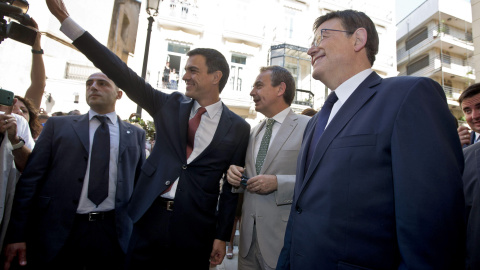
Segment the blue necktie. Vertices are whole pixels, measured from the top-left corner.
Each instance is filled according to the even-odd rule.
[[[106,116],[95,115],[95,117],[102,123],[97,129],[94,135],[90,160],[90,166],[88,190],[88,198],[97,206],[105,200],[108,196],[110,149],[110,134]]]
[[[305,172],[310,164],[311,158],[313,155],[319,140],[324,131],[334,104],[338,99],[338,97],[333,90],[329,95],[318,115],[316,126],[310,143],[305,166]]]

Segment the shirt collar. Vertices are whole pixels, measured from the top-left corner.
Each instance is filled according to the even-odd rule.
[[[373,71],[373,70],[369,68],[362,71],[358,73],[346,81],[341,84],[338,88],[334,90],[339,100],[343,104],[358,87]]]
[[[103,116],[106,116],[110,120],[113,125],[116,125],[117,123],[118,118],[116,112],[114,111],[109,113],[108,113]],[[102,115],[90,109],[89,112],[89,120],[91,120],[94,116],[98,115]]]
[[[286,108],[272,117],[274,120],[280,124],[284,123],[283,122],[287,116],[290,110],[290,107],[288,107]]]
[[[205,107],[206,111],[206,115],[211,119],[213,119],[217,113],[221,111],[223,106],[222,107],[222,102],[220,99],[219,101],[215,103]],[[192,109],[191,114],[193,117],[201,106],[195,99]]]

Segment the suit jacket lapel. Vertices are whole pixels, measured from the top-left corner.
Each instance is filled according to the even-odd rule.
[[[252,134],[249,143],[249,149],[247,155],[250,155],[250,158],[252,166],[251,168],[247,168],[247,175],[250,177],[256,176],[256,166],[255,168],[256,161],[256,157],[258,153],[255,150],[255,145],[257,142],[257,140],[262,140],[262,138],[257,138],[261,130],[262,130],[266,123],[267,118],[264,119],[264,120],[260,122],[252,132]]]
[[[85,149],[88,154],[89,150],[89,114],[87,113],[73,120],[72,126],[74,130],[81,142]]]
[[[268,168],[272,163],[280,150],[283,146],[295,128],[297,123],[298,116],[294,112],[290,110],[288,114],[274,138],[270,143],[267,154],[266,156],[260,173],[263,174]]]
[[[172,142],[178,142],[174,146],[177,153],[180,158],[186,163],[186,146],[187,142],[188,124],[189,119],[190,115],[194,102],[194,100],[189,100],[191,101],[180,102],[178,123],[179,131],[178,129],[179,138],[172,138]],[[176,136],[175,133],[170,133],[174,136]]]
[[[476,167],[475,165],[476,170],[476,174],[479,175],[480,175],[480,148],[478,149],[476,149],[474,153],[475,153],[475,161]],[[479,186],[478,184],[477,186]]]
[[[117,121],[119,124],[119,149],[118,156],[120,157],[126,148],[128,144],[129,140],[133,134],[133,129],[132,131],[131,127],[127,126],[125,122],[123,121],[118,117]]]
[[[305,171],[305,167],[307,155],[309,147],[309,142],[311,141],[316,124],[318,120],[318,115],[320,114],[316,113],[312,118],[306,128],[304,132],[304,136],[302,142],[302,146],[300,149],[299,153],[299,157],[297,158],[296,181],[296,186],[301,185],[304,179]]]
[[[374,72],[363,81],[347,100],[331,121],[325,130],[320,139],[311,160],[310,165],[305,175],[301,190],[303,190],[322,158],[331,142],[335,139],[338,134],[349,122],[352,118],[376,92],[375,86],[381,83],[381,78]],[[304,140],[309,141],[312,135],[311,134]]]

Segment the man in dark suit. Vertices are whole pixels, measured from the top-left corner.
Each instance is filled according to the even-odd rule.
[[[33,269],[119,269],[123,267],[125,254],[132,229],[132,224],[127,213],[127,204],[133,192],[134,182],[138,177],[145,158],[145,131],[121,120],[115,113],[116,100],[122,98],[122,93],[114,83],[103,73],[91,74],[86,83],[86,100],[90,107],[89,113],[78,116],[51,117],[46,123],[16,188],[11,218],[7,234],[6,260],[5,267],[8,269],[14,257],[18,256],[19,265],[27,264]],[[103,165],[101,174],[95,173],[99,165]],[[101,146],[106,146],[104,152],[96,153]],[[104,132],[100,142],[97,135],[100,131]],[[99,194],[99,198],[94,197],[95,192]]]
[[[189,52],[183,79],[186,83],[186,95],[176,92],[168,94],[154,89],[109,50],[99,43],[72,20],[61,0],[47,0],[50,11],[62,24],[61,30],[74,41],[74,45],[92,61],[94,65],[107,74],[135,102],[147,111],[154,119],[156,130],[156,145],[144,165],[128,208],[129,215],[134,223],[134,227],[127,257],[128,268],[137,269],[209,269],[209,259],[212,264],[220,264],[225,256],[226,243],[229,239],[234,219],[238,195],[231,192],[231,186],[226,180],[219,198],[219,182],[231,163],[244,165],[246,146],[247,148],[250,126],[243,119],[228,109],[221,101],[219,96],[228,79],[229,67],[223,55],[216,50],[199,48]]]
[[[463,91],[458,100],[464,114],[466,121],[473,132],[470,132],[469,128],[465,126],[458,126],[458,132],[461,143],[464,147],[478,142],[480,135],[480,83],[475,83]]]
[[[378,36],[373,23],[364,13],[350,10],[329,13],[318,18],[314,24],[315,34],[314,42],[308,52],[312,59],[313,78],[319,80],[332,90],[322,110],[313,117],[306,128],[298,160],[293,204],[277,269],[462,269],[464,255],[464,202],[462,186],[463,157],[454,118],[449,111],[444,93],[438,83],[428,78],[402,77],[383,79],[371,70],[378,48]]]
[[[466,269],[471,270],[476,269],[480,269],[480,189],[479,181],[480,159],[480,144],[474,144],[474,145],[464,148],[465,168],[463,176],[467,220],[466,255]]]

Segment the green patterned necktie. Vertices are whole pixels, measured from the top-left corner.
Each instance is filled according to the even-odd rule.
[[[256,162],[256,171],[257,175],[259,174],[263,165],[268,149],[270,141],[272,134],[272,128],[275,121],[274,119],[268,118],[266,126],[266,130],[261,142],[259,150],[257,155]]]

